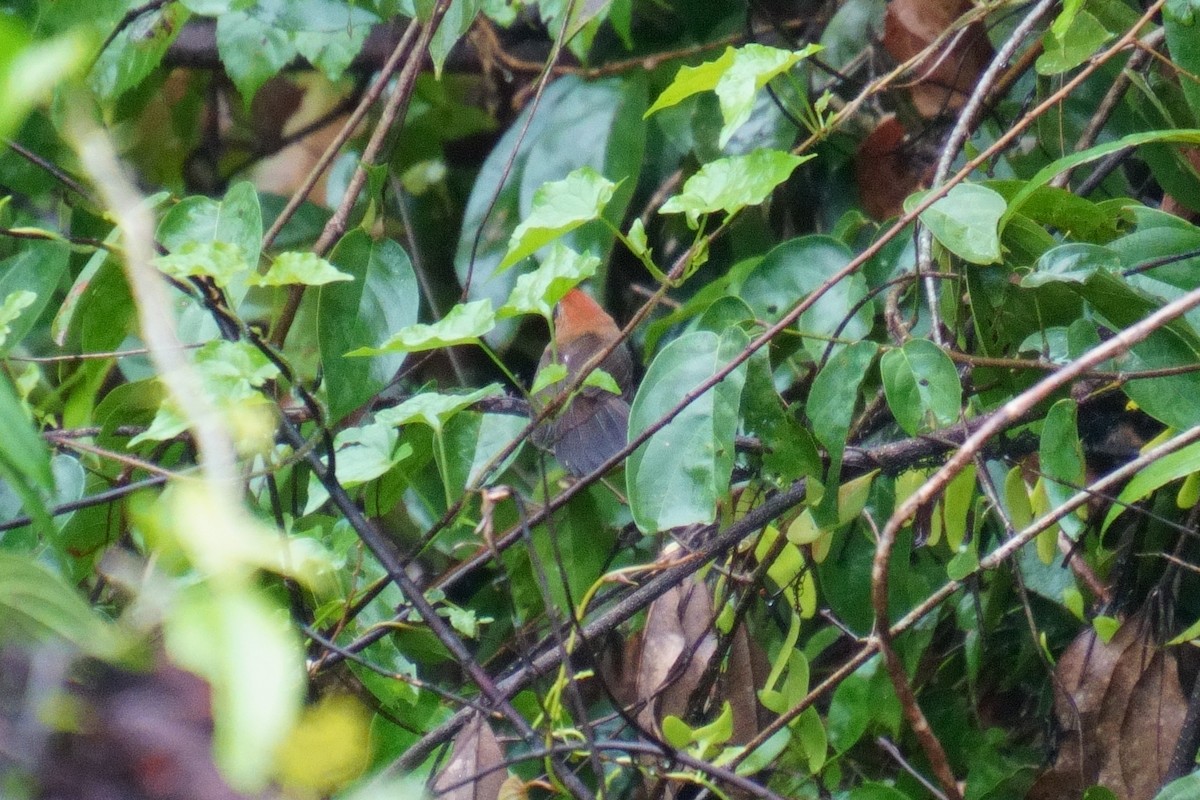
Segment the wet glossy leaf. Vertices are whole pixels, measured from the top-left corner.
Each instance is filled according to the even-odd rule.
[[[397,243],[389,239],[374,240],[364,231],[356,228],[341,239],[328,258],[341,270],[354,276],[354,280],[330,284],[320,289],[318,311],[318,335],[330,416],[336,422],[357,408],[389,384],[404,361],[404,352],[381,354],[369,360],[344,357],[346,352],[384,340],[391,332],[404,329],[417,322],[419,305],[416,278],[408,255]]]
[[[658,531],[687,524],[711,522],[715,517],[717,504],[728,488],[734,457],[733,439],[738,423],[738,411],[746,370],[744,363],[697,399],[635,451],[629,458],[626,474],[630,504],[635,522],[643,532]],[[748,343],[748,336],[735,326],[720,336],[707,331],[687,334],[670,343],[653,361],[632,405],[630,416],[630,438],[653,424],[678,404],[686,387],[696,387],[724,365]]]
[[[954,364],[941,348],[926,339],[911,339],[899,349],[887,351],[881,358],[880,369],[888,404],[901,427],[911,436],[934,429],[948,426],[958,421],[962,399],[962,387]]]
[[[953,187],[946,196],[938,200],[920,215],[921,222],[927,225],[940,244],[959,257],[971,263],[986,265],[1000,262],[999,222],[1007,207],[1004,198],[992,189],[976,184],[961,183]],[[913,195],[905,203],[906,211],[914,207],[924,195]]]

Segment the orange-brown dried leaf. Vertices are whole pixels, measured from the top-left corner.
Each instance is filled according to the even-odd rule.
[[[973,23],[963,30],[952,33],[930,54],[921,60],[911,71],[912,81],[911,91],[914,104],[922,117],[931,118],[958,110],[972,91],[980,75],[992,58],[993,52],[982,23]],[[918,55],[954,25],[959,18],[973,7],[967,0],[894,0],[888,4],[885,16],[883,46],[897,62],[904,62]]]

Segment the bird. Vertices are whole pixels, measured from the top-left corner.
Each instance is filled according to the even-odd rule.
[[[615,394],[597,386],[584,386],[555,414],[548,418],[533,431],[531,438],[535,445],[551,451],[566,471],[577,478],[592,472],[626,445],[633,386],[633,358],[627,344],[622,342],[597,366],[613,377],[622,394]],[[620,337],[620,330],[611,316],[583,290],[577,287],[572,289],[559,301],[554,314],[554,341],[542,354],[538,367],[539,372],[557,360],[568,370],[566,378],[539,391],[532,398],[532,408],[538,413],[579,377],[581,368],[598,353]]]

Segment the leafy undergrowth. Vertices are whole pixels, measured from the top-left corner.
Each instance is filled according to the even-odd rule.
[[[182,0],[141,4],[16,3],[0,26],[0,356],[0,794],[19,798],[206,797],[692,798],[1180,798],[1198,795],[1197,527],[1200,487],[1200,45],[1195,2],[881,3],[568,3]],[[605,306],[581,337],[557,305],[581,287]],[[588,407],[629,435],[586,438]]]

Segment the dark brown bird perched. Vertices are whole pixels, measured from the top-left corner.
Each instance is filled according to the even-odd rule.
[[[592,472],[626,445],[633,380],[633,361],[628,345],[622,343],[597,366],[612,377],[621,390],[619,395],[595,386],[584,386],[560,410],[533,431],[532,440],[535,445],[552,451],[564,468],[576,478]],[[620,330],[612,318],[584,291],[575,287],[561,300],[555,311],[554,347],[548,345],[539,362],[539,372],[554,361],[556,348],[558,360],[567,370],[566,378],[536,393],[531,401],[535,412],[545,407],[579,376],[581,368],[593,357],[620,337]]]

